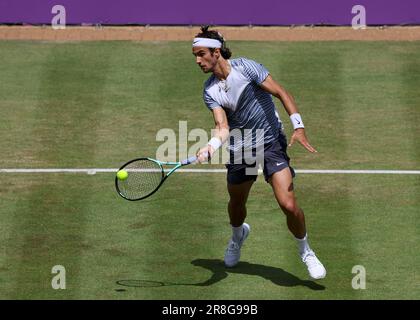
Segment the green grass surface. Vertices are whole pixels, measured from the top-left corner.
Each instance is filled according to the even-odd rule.
[[[225,174],[175,173],[155,196],[141,202],[125,202],[114,191],[113,174],[0,174],[2,184],[0,188],[0,299],[226,299],[419,299],[419,247],[420,179],[418,175],[299,175],[295,182],[298,200],[306,215],[310,242],[328,269],[327,279],[312,282],[298,257],[296,244],[267,184],[260,178],[252,190],[248,205],[248,220],[253,230],[243,249],[241,264],[229,271],[222,266],[223,255],[230,233],[226,210]],[[213,125],[211,115],[202,103],[202,86],[206,76],[195,66],[189,42],[114,42],[64,43],[4,41],[0,43],[0,67],[0,135],[0,168],[116,168],[127,160],[141,155],[154,156],[161,142],[155,140],[158,130],[164,128],[178,129],[179,121],[188,121],[188,129],[203,128],[209,132]],[[231,42],[234,55],[252,58],[264,64],[276,79],[294,95],[306,124],[308,137],[319,153],[312,155],[296,144],[288,151],[296,169],[420,169],[420,57],[420,42],[311,42],[305,43]],[[66,290],[53,290],[51,269],[55,264],[66,267]],[[367,273],[366,290],[354,290],[351,285],[354,265],[364,265]],[[163,282],[161,287],[139,287],[140,280]],[[279,110],[289,136],[291,128],[285,112],[280,106]]]

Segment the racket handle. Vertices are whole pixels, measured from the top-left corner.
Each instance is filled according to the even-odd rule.
[[[182,161],[181,160],[181,165],[188,165],[193,163],[197,161],[197,156],[193,156],[189,157],[189,158]],[[207,152],[207,156],[208,158],[208,154]]]
[[[197,158],[196,156],[193,156],[189,157],[189,158],[182,161],[181,162],[182,165],[188,165],[192,163],[196,162]]]

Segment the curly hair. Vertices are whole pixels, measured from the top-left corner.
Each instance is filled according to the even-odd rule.
[[[230,58],[232,54],[231,50],[227,47],[226,46],[226,42],[224,38],[221,33],[220,33],[216,30],[207,30],[211,27],[208,25],[204,25],[206,26],[201,26],[201,32],[196,35],[196,37],[206,38],[219,40],[222,44],[222,46],[220,49],[221,54],[224,59],[228,59]],[[215,48],[209,48],[211,52],[214,52]]]

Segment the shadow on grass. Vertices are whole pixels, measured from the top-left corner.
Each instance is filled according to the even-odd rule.
[[[312,290],[325,290],[325,286],[319,284],[313,281],[307,280],[303,280],[282,269],[258,264],[254,264],[246,262],[239,262],[237,266],[233,268],[226,268],[222,260],[216,259],[196,259],[191,262],[194,266],[198,266],[206,269],[212,272],[211,276],[207,281],[196,283],[179,283],[144,280],[119,280],[115,283],[119,285],[129,287],[153,287],[176,286],[180,285],[187,286],[210,286],[228,277],[229,272],[230,273],[258,276],[270,281],[275,285],[287,287],[301,286],[305,286]]]
[[[195,285],[204,286],[208,286],[218,282],[227,277],[229,273],[259,276],[270,281],[275,285],[287,287],[300,286],[305,286],[313,290],[325,290],[325,286],[319,284],[313,281],[307,280],[302,280],[294,275],[280,268],[245,262],[239,262],[238,265],[233,268],[226,268],[222,260],[216,259],[196,259],[191,262],[193,265],[202,267],[209,270],[213,273],[210,279]]]

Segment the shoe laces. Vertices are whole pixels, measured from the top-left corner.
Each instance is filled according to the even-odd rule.
[[[239,244],[231,240],[228,246],[228,251],[230,252],[234,252],[239,250],[240,249]]]
[[[309,268],[317,267],[320,263],[317,258],[314,252],[313,251],[309,251],[303,256],[302,260],[307,264]]]

